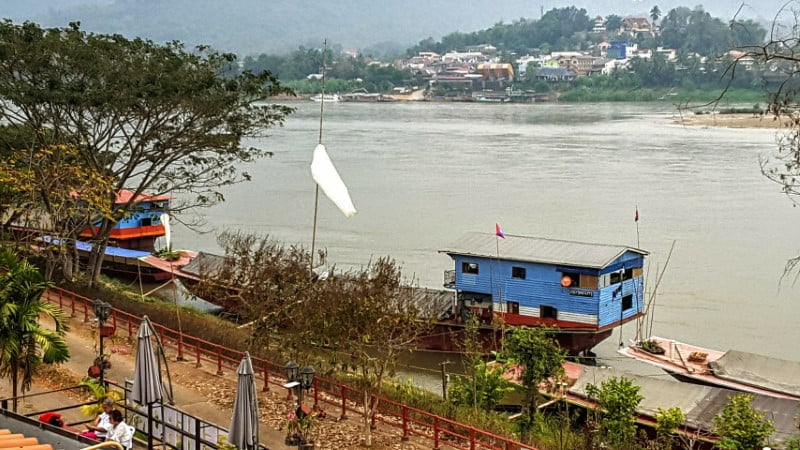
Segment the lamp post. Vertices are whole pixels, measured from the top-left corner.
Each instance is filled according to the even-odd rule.
[[[312,387],[315,373],[315,371],[312,366],[307,366],[300,369],[298,363],[292,360],[286,364],[285,368],[288,382],[292,383],[296,382],[295,389],[296,391],[298,408],[302,407],[303,399],[303,391],[306,391]]]
[[[298,419],[302,419],[307,414],[303,410],[303,392],[309,390],[313,385],[315,370],[310,366],[306,366],[300,369],[297,362],[292,360],[287,363],[285,367],[288,384],[293,384],[297,397],[297,408],[295,414]],[[298,443],[298,448],[303,448],[306,443],[301,440]]]
[[[94,312],[99,324],[98,329],[100,334],[99,341],[99,365],[100,369],[99,380],[101,386],[104,386],[104,372],[105,368],[104,353],[104,342],[103,327],[110,315],[113,307],[107,302],[97,299],[93,301]]]

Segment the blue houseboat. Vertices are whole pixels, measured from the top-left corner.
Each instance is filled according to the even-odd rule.
[[[511,235],[507,234],[503,240],[491,233],[469,233],[439,252],[449,254],[455,264],[455,270],[445,271],[445,287],[456,290],[452,322],[462,324],[473,315],[489,330],[493,321],[512,325],[535,326],[545,325],[559,327],[558,341],[573,354],[589,351],[598,343],[610,336],[613,328],[641,316],[643,311],[644,260],[648,253],[640,249],[619,245],[596,244]]]
[[[171,197],[163,195],[155,195],[144,193],[134,197],[134,192],[129,190],[120,190],[115,201],[115,205],[123,205],[133,201],[134,205],[130,209],[129,214],[118,222],[111,231],[109,245],[127,249],[135,249],[149,252],[154,250],[155,239],[165,235],[165,227],[161,220],[161,215],[168,211]],[[81,233],[81,237],[91,237],[99,226],[98,222],[94,230],[88,229]]]

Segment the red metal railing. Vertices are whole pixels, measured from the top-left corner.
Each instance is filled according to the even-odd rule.
[[[404,440],[413,435],[432,440],[434,450],[442,445],[460,450],[501,450],[524,449],[536,450],[535,447],[501,436],[381,397],[376,397],[377,407],[372,419],[373,425],[379,422],[402,429],[402,436]],[[172,329],[157,323],[152,323],[163,345],[175,349],[178,357],[194,361],[199,368],[204,362],[214,364],[218,374],[223,374],[225,370],[235,371],[244,353]],[[338,409],[343,419],[350,412],[362,414],[363,401],[361,392],[337,381],[319,376],[314,379],[312,391],[314,406],[325,403]],[[93,300],[64,289],[53,287],[43,297],[74,317],[82,315],[85,322],[93,315]],[[270,385],[281,386],[285,383],[284,366],[261,358],[251,357],[257,378],[264,382],[264,391],[272,390]],[[110,319],[118,334],[127,333],[128,337],[135,337],[142,318],[113,307]]]

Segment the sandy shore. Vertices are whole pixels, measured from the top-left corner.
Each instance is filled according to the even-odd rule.
[[[736,114],[700,114],[686,113],[682,115],[677,114],[673,117],[673,121],[678,124],[694,126],[711,126],[733,128],[769,128],[776,129],[785,128],[790,125],[790,120],[786,117],[781,117],[779,121],[775,116],[766,114],[762,116],[754,115],[750,113]]]

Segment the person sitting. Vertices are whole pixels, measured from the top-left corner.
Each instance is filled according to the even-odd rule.
[[[121,445],[126,449],[132,449],[133,427],[128,426],[123,420],[123,414],[118,410],[114,410],[110,413],[111,423],[111,428],[107,436],[106,441],[111,441],[119,443]]]
[[[110,414],[114,409],[114,401],[109,398],[103,399],[102,406],[103,411],[99,414],[93,423],[86,425],[87,431],[80,434],[80,435],[97,440],[105,440],[111,427],[111,419]]]
[[[55,426],[60,428],[64,426],[63,420],[61,414],[54,412],[45,412],[39,416],[39,421],[45,423]]]

